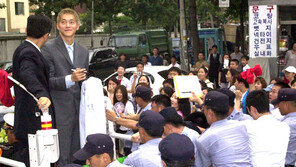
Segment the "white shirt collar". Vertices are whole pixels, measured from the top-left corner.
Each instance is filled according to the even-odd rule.
[[[25,41],[29,42],[30,43],[40,51],[38,52],[41,52],[40,48],[34,43],[31,41],[27,39]]]
[[[74,42],[73,40],[73,43],[70,45],[68,45],[68,44],[64,42],[66,48],[67,50],[69,46],[73,52]]]

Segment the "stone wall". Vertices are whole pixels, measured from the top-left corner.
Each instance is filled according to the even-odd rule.
[[[8,36],[0,36],[0,62],[7,61],[11,61],[15,50],[25,39],[26,38],[25,35],[16,35],[14,36],[10,35]],[[105,34],[94,34],[94,48],[102,47],[107,45],[109,39],[109,35]],[[91,45],[91,35],[89,34],[82,34],[80,35],[76,35],[75,40],[75,41],[89,49],[90,49]]]

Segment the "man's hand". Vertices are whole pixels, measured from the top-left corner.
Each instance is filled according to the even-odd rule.
[[[49,98],[45,97],[40,97],[37,103],[39,109],[43,111],[41,112],[44,112],[48,109],[51,104],[51,102]]]
[[[75,71],[74,70],[71,76],[71,79],[73,82],[85,80],[86,78],[86,74],[87,72],[85,68],[80,69],[82,68],[76,68]]]
[[[131,140],[132,138],[132,142],[137,143],[138,143],[142,140],[141,139],[138,131],[137,133],[133,134]]]
[[[106,113],[107,119],[113,122],[115,122],[115,120],[117,116],[115,112],[111,110],[107,109],[106,108],[107,112]]]

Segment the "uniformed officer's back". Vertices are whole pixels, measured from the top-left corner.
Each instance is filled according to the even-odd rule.
[[[161,137],[163,133],[164,129],[165,120],[164,119],[160,114],[153,111],[148,110],[148,111],[143,112],[140,117],[137,126],[139,127],[139,131],[141,139],[141,140],[144,144],[141,145],[137,150],[132,153],[125,159],[124,164],[129,165],[127,166],[144,167],[155,167],[162,166],[162,164],[159,149],[158,151],[158,146],[161,140]]]

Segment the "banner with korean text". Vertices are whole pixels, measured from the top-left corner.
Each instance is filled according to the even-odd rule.
[[[276,57],[277,55],[277,21],[278,18],[277,13],[277,6],[275,5],[262,5],[258,6],[249,6],[249,48],[250,54],[249,54],[251,58],[264,57]]]

